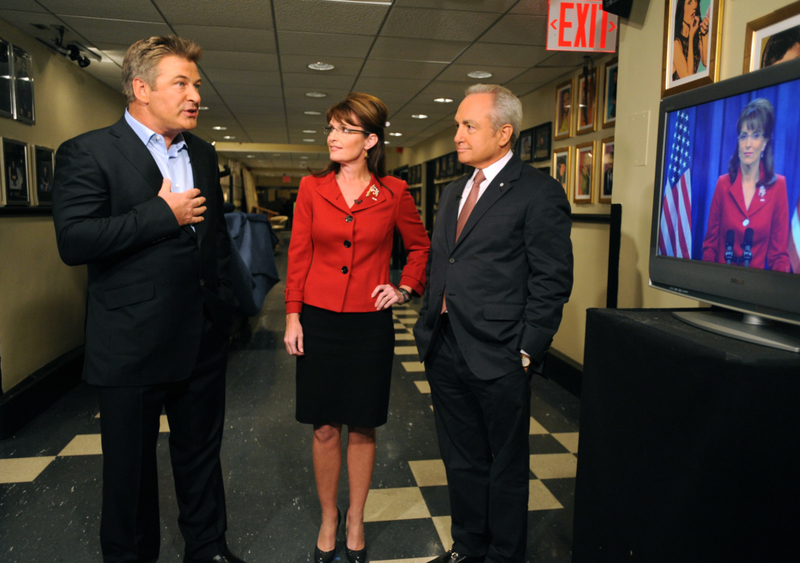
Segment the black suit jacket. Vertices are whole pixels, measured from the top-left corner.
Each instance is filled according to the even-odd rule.
[[[419,318],[414,330],[421,361],[426,359],[438,334],[443,296],[446,292],[449,319],[461,350],[471,371],[483,379],[494,379],[521,368],[520,349],[530,354],[535,365],[541,362],[560,323],[564,303],[568,300],[572,285],[572,259],[570,206],[563,189],[556,180],[523,163],[517,156],[512,156],[478,201],[457,242],[455,238],[459,201],[469,177],[464,177],[448,185],[442,194],[428,262],[428,281]]]
[[[58,248],[63,261],[70,265],[88,264],[88,287],[84,379],[93,384],[107,386],[147,385],[181,380],[189,376],[198,356],[204,313],[223,331],[230,334],[236,322],[229,274],[230,243],[223,214],[216,153],[211,145],[188,133],[183,134],[188,147],[195,186],[206,199],[204,221],[195,225],[196,231],[188,226],[180,227],[167,202],[158,196],[163,177],[150,152],[123,118],[110,127],[87,133],[65,142],[57,151],[53,198],[53,209]]]

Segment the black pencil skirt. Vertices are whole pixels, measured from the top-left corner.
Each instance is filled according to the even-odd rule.
[[[394,346],[394,330],[391,309],[366,313],[338,313],[305,304],[300,317],[304,338],[304,356],[297,356],[296,373],[296,418],[300,423],[317,424],[341,423],[345,425],[373,428],[385,424],[387,420]]]

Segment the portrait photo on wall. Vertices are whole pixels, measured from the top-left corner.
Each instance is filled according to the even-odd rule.
[[[596,130],[597,97],[598,70],[594,69],[585,74],[579,75],[577,83],[577,96],[578,102],[577,113],[576,134],[582,134],[592,132]]]
[[[536,162],[549,161],[551,153],[552,122],[548,122],[538,126],[533,129],[533,161]]]
[[[744,62],[743,72],[746,73],[800,57],[800,0],[748,23],[746,27]]]
[[[53,172],[54,166],[54,151],[49,148],[37,146],[32,147],[34,165],[33,166],[33,186],[35,187],[36,201],[39,206],[48,206],[52,205]]]
[[[0,117],[13,118],[13,90],[12,67],[12,55],[11,44],[0,38]]]
[[[614,138],[610,137],[600,141],[602,159],[600,185],[599,197],[598,199],[600,203],[611,203],[612,199],[613,179],[614,147]]]
[[[718,14],[724,0],[666,0],[663,64],[664,73],[662,77],[662,97],[718,81],[718,68],[716,57],[719,38]]]
[[[604,65],[604,85],[603,108],[603,128],[613,127],[615,125],[617,104],[618,58],[613,59]]]
[[[594,142],[590,142],[576,145],[575,171],[574,176],[575,177],[573,199],[574,203],[591,203],[594,181]]]
[[[30,194],[28,176],[28,151],[26,143],[6,138],[2,138],[2,161],[5,202],[7,206],[30,204]]]
[[[518,157],[524,162],[532,162],[532,136],[533,130],[529,129],[521,132],[518,140],[519,146],[519,150]]]
[[[13,51],[15,110],[15,119],[23,123],[30,124],[35,124],[34,91],[32,73],[32,57],[24,50],[14,46]]]
[[[798,208],[800,201],[800,159],[797,154],[797,132],[800,127],[800,113],[797,102],[800,97],[800,80],[793,80],[672,112],[667,115],[662,161],[672,163],[665,167],[661,180],[663,193],[659,222],[658,254],[668,256],[784,272],[800,273],[800,234]]]
[[[554,149],[552,157],[552,163],[551,168],[553,177],[559,182],[567,194],[569,194],[569,190],[571,170],[571,164],[570,160],[571,152],[571,147],[564,147],[562,148]]]
[[[570,138],[572,130],[572,88],[573,82],[571,80],[556,86],[555,113],[555,140]]]

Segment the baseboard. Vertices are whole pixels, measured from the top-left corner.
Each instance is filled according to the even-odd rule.
[[[583,366],[565,355],[555,350],[550,349],[547,354],[543,372],[544,377],[554,382],[578,398],[581,397],[582,380]]]
[[[0,397],[0,440],[9,437],[49,407],[80,381],[83,367],[84,350],[82,346],[61,356],[35,372],[29,376],[22,382]]]

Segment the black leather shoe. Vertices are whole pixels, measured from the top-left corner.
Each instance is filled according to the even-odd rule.
[[[352,563],[366,563],[367,559],[367,550],[366,545],[363,549],[359,550],[352,550],[346,547],[346,555],[348,560]]]
[[[434,559],[428,563],[484,563],[484,557],[472,557],[460,554],[452,550],[450,550]]]
[[[335,556],[336,549],[328,551],[321,551],[318,546],[315,545],[314,558],[314,563],[331,563]],[[337,520],[336,535],[338,538],[338,531],[341,523],[342,517],[341,511],[337,508]]]
[[[228,548],[226,547],[222,552],[210,558],[206,559],[197,559],[187,560],[187,563],[245,563],[243,560],[232,554]]]

